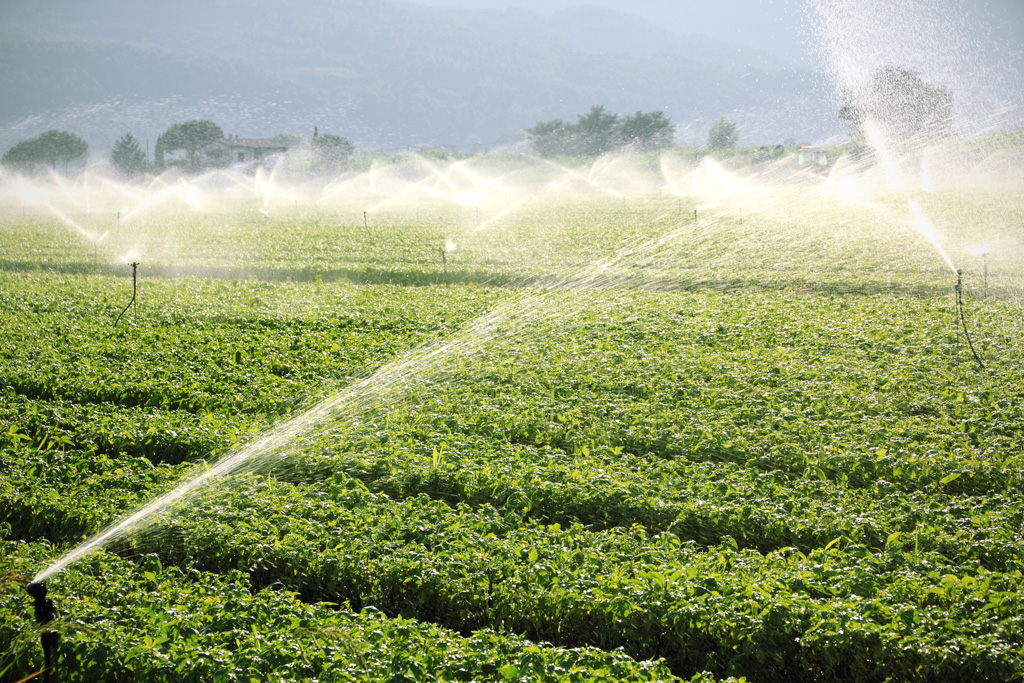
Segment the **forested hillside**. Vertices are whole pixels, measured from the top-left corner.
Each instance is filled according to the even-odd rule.
[[[818,139],[843,130],[816,74],[785,67],[770,57],[696,36],[678,36],[642,20],[591,7],[546,14],[515,10],[471,10],[429,7],[389,0],[334,3],[239,0],[175,3],[174,7],[103,0],[87,5],[65,2],[0,9],[0,127],[0,145],[7,145],[51,127],[66,128],[88,138],[96,149],[107,148],[124,130],[152,138],[173,121],[197,117],[214,119],[228,132],[246,136],[270,135],[285,130],[307,134],[315,127],[348,136],[366,149],[391,149],[424,144],[469,146],[512,136],[539,120],[572,117],[598,103],[619,114],[660,109],[676,123],[682,143],[703,143],[710,122],[726,114],[738,121],[745,144]]]

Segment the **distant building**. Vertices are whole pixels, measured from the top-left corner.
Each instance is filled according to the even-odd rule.
[[[796,163],[798,167],[819,168],[824,168],[829,166],[832,161],[827,150],[820,147],[801,145],[796,152]]]
[[[270,160],[277,155],[285,153],[288,149],[287,145],[272,139],[245,139],[234,137],[227,137],[212,143],[203,148],[202,152],[209,165],[218,166],[225,166],[235,164],[264,163]]]

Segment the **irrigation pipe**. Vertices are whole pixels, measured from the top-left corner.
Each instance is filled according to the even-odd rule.
[[[957,273],[958,277],[957,282],[954,288],[956,293],[956,298],[959,317],[968,345],[975,360],[981,369],[985,369],[984,365],[975,349],[966,324],[962,292],[962,273],[958,269]]]
[[[137,270],[138,262],[133,262],[129,264],[132,266],[133,288],[133,294],[131,299],[126,306],[117,317],[114,322],[114,326],[116,327],[119,321],[136,300],[137,290]]]

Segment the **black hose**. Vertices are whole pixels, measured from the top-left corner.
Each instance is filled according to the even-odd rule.
[[[137,270],[138,262],[132,262],[131,264],[133,271],[133,294],[131,299],[126,306],[117,317],[114,322],[114,326],[117,326],[119,321],[136,300],[137,288]]]
[[[55,615],[55,608],[52,599],[48,598],[46,584],[41,582],[27,584],[26,591],[34,600],[34,616],[36,623],[42,626],[52,621]],[[53,674],[53,680],[56,680],[55,670],[57,665],[59,642],[59,632],[52,630],[41,632],[40,640],[44,651],[44,667],[42,671],[44,683],[49,683]]]
[[[962,275],[960,271],[957,271],[958,277],[957,283],[954,288],[956,292],[957,307],[959,314],[959,318],[968,344],[973,356],[980,368],[985,369],[984,365],[975,349],[966,324],[962,292]]]

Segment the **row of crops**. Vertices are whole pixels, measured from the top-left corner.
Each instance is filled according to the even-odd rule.
[[[865,200],[874,185],[827,185],[811,194],[801,185],[761,191],[744,206],[725,199],[695,206],[693,200],[661,196],[555,199],[515,197],[474,210],[442,203],[399,205],[366,216],[358,204],[329,211],[312,202],[256,211],[250,204],[231,204],[207,213],[173,207],[145,212],[123,222],[115,212],[66,214],[42,208],[29,212],[0,213],[5,242],[0,267],[13,271],[36,270],[130,276],[129,261],[139,262],[143,277],[245,279],[267,281],[344,281],[368,284],[431,285],[483,284],[491,286],[556,283],[588,273],[599,263],[601,278],[629,287],[729,291],[746,288],[834,293],[936,294],[949,291],[955,278],[926,237],[916,228],[904,194]],[[920,209],[931,227],[942,232],[946,249],[979,295],[985,287],[1019,294],[1021,258],[1016,236],[1004,228],[1024,220],[1024,208],[995,196],[951,191],[920,196]]]
[[[404,272],[410,288],[398,276],[349,282],[324,248],[302,278],[287,242],[322,228],[253,217],[232,224],[251,253],[235,262],[274,276],[245,280],[142,276],[138,307],[113,326],[132,289],[125,273],[83,254],[58,256],[70,237],[36,215],[6,216],[7,270],[0,273],[0,644],[0,680],[15,681],[43,666],[24,584],[88,536],[269,429],[302,421],[306,410],[402,358],[412,358],[364,400],[340,403],[270,456],[201,488],[170,511],[48,579],[57,607],[65,680],[728,680],[1023,680],[1024,416],[1020,308],[1007,269],[993,262],[991,298],[969,289],[970,322],[987,370],[975,366],[958,327],[949,280],[905,234],[879,241],[859,215],[841,218],[867,232],[798,230],[801,218],[724,216],[700,225],[685,204],[673,210],[652,200],[630,206],[610,201],[533,213],[520,234],[466,233],[441,269],[435,243],[446,234],[430,222],[375,227],[395,256],[387,268],[374,265],[359,229],[324,223],[320,239],[351,240],[352,272]],[[188,237],[202,251],[224,237],[210,215],[196,217]],[[550,282],[568,276],[569,288],[486,287],[478,282]],[[596,269],[586,265],[610,244],[624,254]],[[564,241],[544,252],[544,231]],[[266,246],[272,232],[284,252]]]

